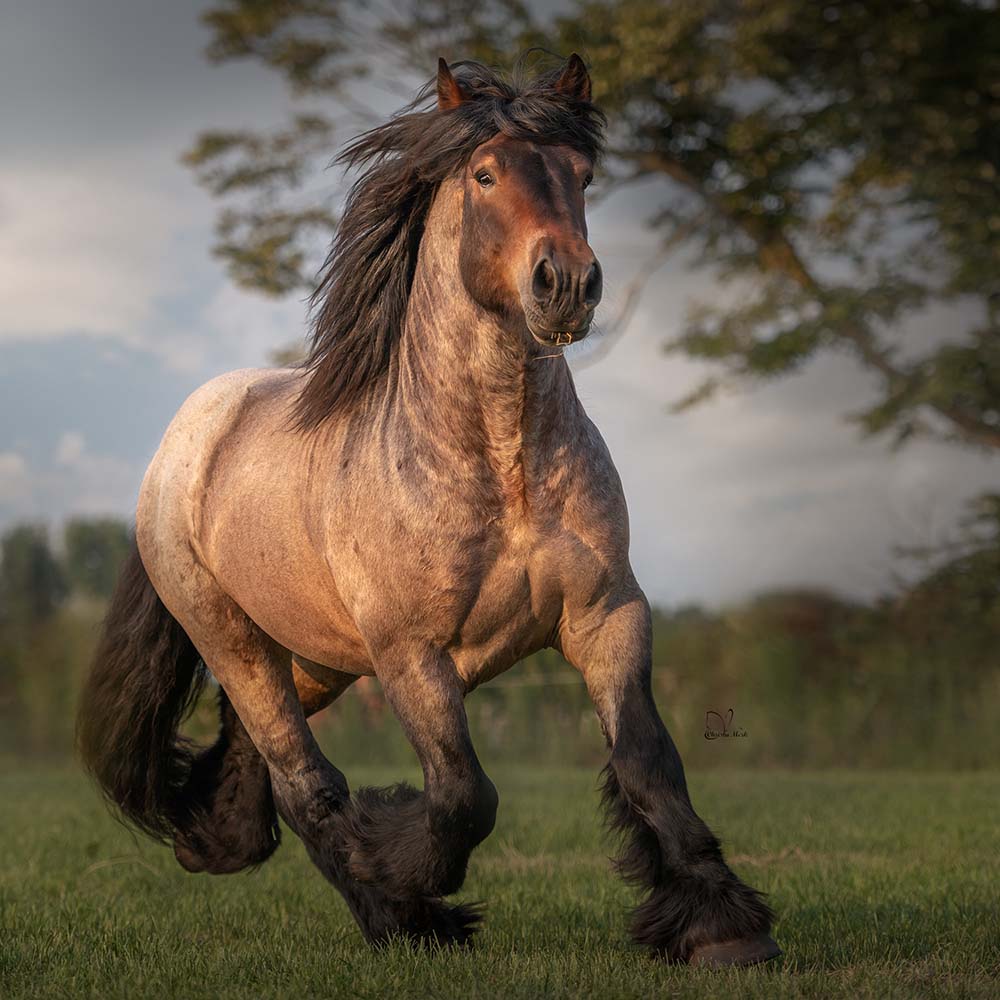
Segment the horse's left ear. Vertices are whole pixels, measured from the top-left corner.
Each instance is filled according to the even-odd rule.
[[[443,111],[450,110],[457,107],[467,99],[467,94],[458,81],[451,72],[447,62],[444,58],[439,58],[436,89],[437,93],[438,109]]]
[[[592,93],[590,76],[582,59],[575,51],[570,57],[564,70],[555,85],[555,90],[560,93],[582,102],[590,102]]]

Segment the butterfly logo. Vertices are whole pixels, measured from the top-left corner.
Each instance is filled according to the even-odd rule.
[[[725,737],[744,737],[748,735],[745,729],[732,727],[734,711],[731,707],[725,715],[713,710],[706,711],[704,736],[707,741]]]

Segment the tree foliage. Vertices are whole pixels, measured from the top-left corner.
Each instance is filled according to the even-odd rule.
[[[15,524],[0,536],[0,752],[17,751],[33,755],[55,751],[64,753],[71,749],[75,698],[92,652],[104,600],[112,589],[131,536],[125,523],[113,519],[77,519],[66,525],[59,548],[53,548],[47,528],[40,524]]]
[[[204,17],[214,36],[208,54],[214,60],[251,59],[284,76],[296,97],[363,121],[363,88],[427,75],[438,54],[508,65],[531,46],[582,51],[592,66],[596,97],[613,123],[605,185],[612,188],[652,177],[661,179],[663,195],[646,220],[662,237],[663,254],[683,247],[734,287],[722,302],[696,306],[672,348],[718,366],[718,371],[679,405],[700,403],[728,382],[774,378],[794,371],[821,351],[846,350],[876,375],[881,389],[870,407],[854,416],[864,432],[892,434],[898,443],[923,433],[991,450],[1000,446],[1000,16],[988,0],[889,0],[816,3],[802,0],[573,0],[547,16],[516,0],[424,0],[364,7],[339,0],[219,0]],[[218,250],[238,282],[277,294],[309,283],[310,241],[336,225],[329,204],[312,201],[289,208],[282,199],[301,191],[303,177],[329,156],[336,136],[333,111],[313,109],[271,135],[220,132],[203,135],[187,158],[214,194],[257,194],[258,198],[220,213]],[[936,305],[949,317],[929,339],[907,334],[909,320]]]
[[[67,522],[64,531],[65,553],[65,574],[72,589],[91,597],[109,598],[114,589],[120,567],[131,547],[131,533],[123,522],[114,518],[85,519],[77,518]]]
[[[50,549],[47,529],[43,525],[25,524],[10,529],[0,540],[0,622],[41,623],[51,617],[66,596],[67,590],[65,574]]]

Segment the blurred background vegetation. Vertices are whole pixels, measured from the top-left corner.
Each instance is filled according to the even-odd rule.
[[[655,612],[654,685],[658,702],[688,763],[699,767],[892,767],[925,769],[994,766],[1000,757],[1000,642],[1000,497],[985,498],[963,537],[945,558],[939,553],[921,581],[870,605],[855,603],[821,591],[797,590],[765,594],[737,606],[714,610],[692,606]],[[76,520],[55,540],[39,525],[18,526],[3,535],[0,580],[0,752],[38,758],[72,753],[74,704],[129,535],[127,524],[113,520]],[[485,761],[600,764],[604,756],[603,742],[586,692],[575,671],[555,653],[547,650],[473,693],[467,702],[474,737]],[[335,761],[395,764],[410,759],[410,751],[374,680],[362,680],[314,721],[322,743]],[[211,692],[198,705],[190,727],[195,738],[211,739],[216,728]],[[746,731],[746,736],[706,740],[706,711],[725,713],[734,710],[730,731]]]
[[[279,129],[265,132],[221,127],[198,136],[184,158],[219,204],[216,251],[236,283],[276,297],[306,289],[338,220],[336,198],[313,183],[341,141],[383,117],[386,92],[398,107],[443,55],[509,66],[534,47],[583,54],[610,122],[608,153],[596,196],[642,182],[662,185],[645,219],[659,246],[637,271],[607,337],[623,332],[635,301],[669,256],[679,253],[735,292],[692,307],[685,328],[666,348],[710,363],[711,375],[672,405],[705,405],[719,390],[794,373],[822,352],[843,352],[871,375],[871,404],[847,417],[896,448],[921,435],[995,455],[1000,451],[1000,19],[993,1],[945,0],[822,3],[805,0],[585,0],[530,5],[511,0],[346,3],[333,0],[219,0],[205,12],[211,61],[249,61],[287,82],[292,114]],[[1000,498],[1000,493],[979,497],[947,546],[899,553],[900,583],[881,599],[866,603],[805,589],[763,594],[732,608],[661,608],[655,615],[655,688],[660,705],[688,762],[703,766],[978,767],[1000,760]],[[0,750],[38,755],[70,752],[75,698],[129,532],[116,520],[79,520],[52,536],[44,525],[21,525],[3,535],[0,569]],[[482,756],[598,763],[604,751],[586,694],[572,669],[547,652],[472,695],[467,704]],[[373,682],[361,682],[316,722],[335,760],[391,762],[409,753]],[[705,740],[705,712],[730,710],[745,738]],[[932,333],[913,334],[913,318],[938,317]],[[211,707],[201,705],[194,730],[211,731]]]

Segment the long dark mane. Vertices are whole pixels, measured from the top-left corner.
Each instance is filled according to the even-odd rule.
[[[336,160],[350,168],[368,166],[350,190],[338,230],[311,301],[314,317],[304,385],[295,409],[295,420],[301,428],[316,427],[332,414],[358,402],[368,389],[384,377],[401,334],[425,220],[440,182],[462,169],[478,146],[500,133],[518,139],[571,146],[596,160],[601,152],[605,119],[595,106],[557,91],[554,85],[565,66],[509,78],[479,63],[461,62],[450,67],[467,97],[458,107],[444,111],[426,106],[435,88],[428,83],[413,103],[386,123],[357,137]]]

